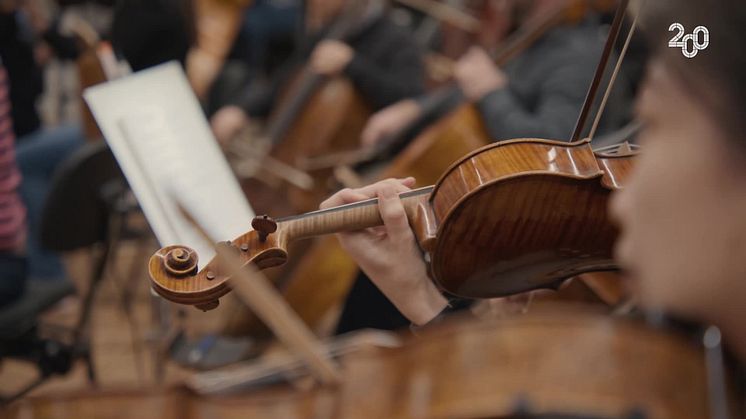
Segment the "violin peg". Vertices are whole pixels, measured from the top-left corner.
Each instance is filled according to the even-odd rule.
[[[252,228],[259,234],[259,240],[262,242],[266,241],[268,235],[274,233],[277,229],[277,224],[275,220],[266,215],[262,215],[254,218],[251,223]]]
[[[196,308],[203,311],[204,312],[212,310],[218,307],[219,305],[219,300],[216,299],[206,303],[200,304],[195,305]]]

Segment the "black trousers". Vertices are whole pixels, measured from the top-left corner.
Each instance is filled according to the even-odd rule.
[[[396,330],[408,326],[410,323],[370,280],[364,273],[360,271],[345,302],[336,332],[338,334],[366,328],[371,328],[383,330]]]

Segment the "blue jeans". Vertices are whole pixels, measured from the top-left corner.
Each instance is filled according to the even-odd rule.
[[[23,179],[20,192],[27,208],[28,236],[27,247],[28,269],[29,277],[36,279],[61,279],[65,277],[65,271],[60,259],[56,253],[43,249],[40,243],[40,224],[45,201],[49,191],[54,173],[58,166],[84,143],[84,135],[79,125],[71,125],[48,129],[38,130],[19,139],[16,148],[17,162],[22,173]]]

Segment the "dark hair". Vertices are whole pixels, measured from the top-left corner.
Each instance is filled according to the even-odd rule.
[[[741,143],[746,149],[746,139],[743,135],[746,129],[746,0],[640,0],[642,7],[641,22],[653,57],[663,61],[685,91],[703,103],[723,126],[724,130]],[[683,25],[687,34],[692,32],[697,26],[704,26],[710,31],[709,46],[700,52],[693,58],[685,58],[680,49],[669,48],[668,44],[676,32],[669,32],[669,26],[673,23],[679,23]]]

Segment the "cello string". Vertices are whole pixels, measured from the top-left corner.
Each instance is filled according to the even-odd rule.
[[[640,11],[638,10],[626,39],[625,43],[619,57],[605,92],[590,132],[588,138],[592,141],[597,131],[601,118],[603,114],[609,98],[614,86],[632,38],[635,32],[637,25]]]

